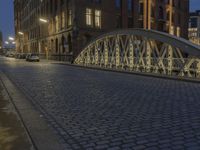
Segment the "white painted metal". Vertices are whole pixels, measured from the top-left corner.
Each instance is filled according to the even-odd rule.
[[[168,34],[155,31],[138,29],[134,29],[132,30],[128,30],[118,31],[106,34],[96,39],[87,46],[83,50],[75,60],[75,63],[81,65],[102,67],[106,68],[144,72],[176,76],[200,78],[200,58],[199,60],[200,52],[200,48],[192,44],[187,41],[173,36]],[[188,57],[184,57],[186,53],[190,55]],[[189,53],[191,49],[191,54]],[[159,39],[158,37],[163,38]]]

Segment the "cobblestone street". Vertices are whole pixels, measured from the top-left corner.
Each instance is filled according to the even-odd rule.
[[[149,77],[102,71],[86,69],[64,65],[51,64],[46,62],[34,63],[29,63],[22,60],[9,59],[5,58],[0,58],[0,70],[4,72],[26,95],[33,103],[36,109],[40,111],[55,130],[60,137],[60,142],[62,142],[67,150],[72,149],[81,149],[85,150],[100,149],[119,150],[117,149],[150,150],[155,150],[159,149],[166,150],[200,150],[200,84]]]

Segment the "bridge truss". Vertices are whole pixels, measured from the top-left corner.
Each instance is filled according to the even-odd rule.
[[[75,64],[87,66],[99,67],[113,69],[125,70],[139,72],[153,73],[165,75],[175,76],[196,78],[200,78],[200,48],[185,40],[168,34],[156,31],[151,30],[135,29],[130,30],[122,30],[109,33],[101,36],[89,43],[78,56],[75,60]]]

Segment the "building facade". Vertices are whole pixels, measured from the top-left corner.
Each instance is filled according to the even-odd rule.
[[[4,48],[3,47],[3,36],[1,30],[0,32],[0,49]]]
[[[189,31],[189,40],[194,43],[198,45],[200,45],[200,10],[198,10],[195,12],[190,13],[189,26],[188,33]]]
[[[188,38],[189,1],[190,0],[14,0],[15,16],[16,46],[18,52],[25,52],[40,53],[40,54],[53,59],[67,59],[67,56],[71,56],[76,57],[83,47],[93,38],[103,33],[118,29],[133,28],[153,29],[165,32],[186,38]]]

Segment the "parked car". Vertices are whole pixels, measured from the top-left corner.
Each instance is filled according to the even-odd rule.
[[[40,60],[39,56],[35,54],[27,54],[26,59],[26,61],[33,62],[39,62]]]
[[[4,56],[9,57],[15,57],[15,52],[10,51],[6,52],[6,55]]]
[[[16,53],[15,56],[16,59],[18,59],[18,55],[20,54]]]
[[[26,59],[26,54],[24,53],[20,53],[22,54],[19,54],[18,58],[21,59]]]

